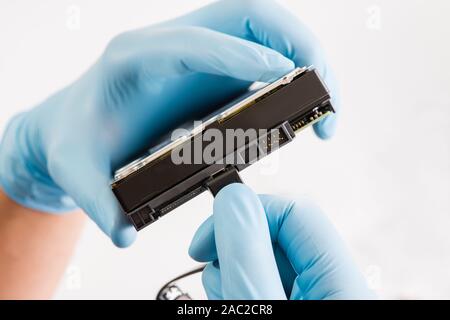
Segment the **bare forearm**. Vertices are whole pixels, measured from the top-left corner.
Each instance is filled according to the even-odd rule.
[[[22,207],[11,200],[0,190],[0,299],[43,299],[50,298],[54,292],[71,256],[80,234],[84,223],[84,216],[80,211],[64,215],[55,215],[47,214]]]

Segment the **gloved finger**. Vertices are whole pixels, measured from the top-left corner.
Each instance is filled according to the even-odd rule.
[[[89,147],[89,145],[81,146],[75,146],[69,143],[65,143],[54,148],[49,152],[49,172],[53,179],[66,193],[71,195],[76,204],[88,214],[88,215],[113,242],[117,247],[126,247],[132,244],[136,238],[137,232],[123,214],[118,203],[111,190],[110,185],[110,170],[107,160],[95,156],[98,154],[95,149]]]
[[[266,213],[268,221],[271,239],[280,247],[289,261],[297,276],[292,291],[291,298],[295,299],[350,298],[373,298],[373,294],[367,287],[366,282],[353,261],[345,245],[334,228],[318,207],[305,199],[300,200],[296,202],[269,195],[260,195],[259,197]],[[193,258],[203,261],[210,261],[217,258],[217,249],[213,237],[212,220],[208,219],[199,229],[194,238],[189,252]],[[294,273],[288,268],[290,275],[283,282],[286,292],[290,292],[286,286],[293,279]],[[278,263],[281,272],[282,263]],[[277,257],[277,262],[281,260]]]
[[[204,262],[217,261],[218,257],[215,242],[214,225],[213,216],[209,216],[201,225],[196,232],[191,242],[189,249],[189,255],[198,262]],[[290,296],[294,281],[297,275],[293,269],[289,261],[283,251],[275,242],[273,245],[275,258],[284,290],[287,296]]]
[[[339,94],[334,74],[326,61],[326,57],[318,40],[310,30],[291,12],[275,1],[267,0],[254,1],[250,0],[230,0],[215,2],[194,12],[162,24],[162,26],[173,25],[189,25],[200,26],[259,43],[275,50],[295,62],[295,66],[314,66],[318,71],[330,89],[333,97],[333,104],[338,113],[340,108],[338,94]],[[336,115],[332,115],[314,125],[314,130],[319,137],[325,139],[330,137],[334,134],[336,125]]]
[[[287,297],[290,297],[292,292],[294,282],[297,276],[297,275],[290,262],[283,251],[278,244],[274,243],[273,245],[275,258],[277,263],[278,271],[280,275],[284,291]]]
[[[104,59],[111,64],[119,64],[119,71],[122,64],[136,68],[144,78],[151,80],[153,76],[161,76],[166,77],[195,72],[212,74],[250,81],[271,81],[280,77],[294,68],[293,62],[274,50],[253,42],[219,32],[200,27],[188,26],[160,29],[156,28],[146,29],[125,33],[113,39],[105,52]]]
[[[225,299],[286,299],[276,262],[274,254],[265,212],[263,207],[257,195],[244,184],[232,184],[223,188],[216,196],[214,203],[214,231],[221,277],[222,292]]]
[[[214,261],[218,259],[217,251],[215,242],[214,225],[214,216],[210,216],[203,222],[197,230],[191,242],[189,249],[189,253],[190,257],[199,262],[207,262]]]
[[[220,269],[217,261],[208,263],[202,273],[202,281],[205,291],[209,300],[223,300],[221,280]]]
[[[365,279],[359,271],[345,245],[333,226],[317,206],[306,200],[295,202],[272,196],[266,195],[260,197],[267,214],[272,237],[275,239],[287,256],[298,276],[296,279],[291,298],[296,299],[302,298],[307,299],[364,299],[374,297],[367,287]]]

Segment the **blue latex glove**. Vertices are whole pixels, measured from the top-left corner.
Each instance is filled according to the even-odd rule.
[[[114,38],[96,63],[76,81],[52,96],[33,109],[17,116],[10,121],[0,145],[0,185],[10,198],[27,207],[53,213],[63,213],[80,206],[119,247],[129,246],[137,234],[122,213],[109,185],[113,170],[124,164],[166,132],[189,119],[198,119],[244,91],[255,81],[272,81],[298,66],[315,65],[331,86],[335,83],[326,67],[319,46],[313,36],[294,16],[273,2],[235,0],[218,2],[179,18],[153,26],[124,33]],[[334,130],[334,117],[330,117],[315,126],[315,131],[322,138],[330,137]]]
[[[331,224],[318,208],[305,200],[296,202],[271,195],[257,195],[244,184],[231,184],[220,191],[215,198],[213,215],[204,222],[194,236],[189,252],[194,259],[201,262],[209,262],[203,273],[203,283],[209,299],[370,299],[375,297],[367,287],[365,279],[356,267],[342,241]]]

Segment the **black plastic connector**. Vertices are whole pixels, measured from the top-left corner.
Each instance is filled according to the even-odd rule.
[[[210,190],[214,197],[215,197],[220,190],[226,186],[233,183],[242,183],[242,181],[236,168],[232,166],[230,166],[223,171],[216,175],[212,177],[205,184],[205,186]]]

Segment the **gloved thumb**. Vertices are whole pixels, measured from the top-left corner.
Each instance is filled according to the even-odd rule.
[[[280,277],[273,249],[266,215],[258,196],[249,188],[242,184],[232,184],[222,189],[217,195],[214,202],[213,217],[214,230],[218,259],[218,268],[207,268],[207,272],[220,272],[220,295],[225,299],[286,299],[286,297]],[[198,247],[203,247],[199,242],[205,239],[200,228],[194,237],[191,247],[191,253]],[[217,292],[219,288],[209,288],[211,292]],[[217,279],[219,275],[211,275],[211,279]],[[219,281],[213,281],[216,285]]]

